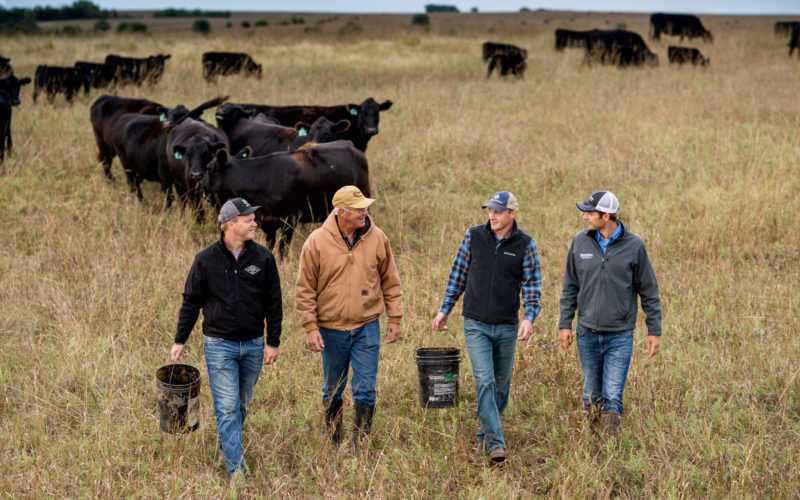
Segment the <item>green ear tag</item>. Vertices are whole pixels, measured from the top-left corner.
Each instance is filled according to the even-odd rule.
[[[182,154],[176,151],[175,150],[174,155],[175,159],[181,159],[183,158]]]
[[[350,114],[354,116],[358,115],[358,111],[354,108],[351,108],[350,113]]]
[[[159,120],[162,122],[166,122],[167,120],[167,115],[165,113],[161,113],[159,116]]]
[[[300,127],[302,128],[299,129],[298,136],[307,136],[307,133],[305,129],[305,128]]]
[[[242,156],[242,158],[247,158],[248,156],[248,154],[247,153],[243,153]]]

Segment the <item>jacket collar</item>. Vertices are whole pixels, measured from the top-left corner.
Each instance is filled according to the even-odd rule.
[[[227,246],[224,240],[224,232],[220,232],[220,237],[218,241],[218,245],[225,255],[234,260],[235,261],[239,261],[234,256],[230,249]],[[242,249],[242,251],[239,256],[241,258],[242,255],[248,251],[250,251],[252,246],[255,243],[251,240],[249,240],[244,242]]]
[[[321,227],[338,239],[341,240],[341,232],[339,229],[335,212],[331,211]],[[371,215],[367,214],[367,220],[365,226],[357,231],[357,232],[361,231],[359,239],[363,238],[368,235],[371,231],[373,224],[371,219]]]
[[[519,232],[516,220],[514,220],[512,224],[512,228],[508,235],[506,236],[505,240],[510,240],[516,236]],[[487,221],[484,226],[485,231],[491,236],[495,238],[495,240],[500,241],[497,236],[491,228],[491,224],[490,221]]]
[[[616,239],[619,240],[619,239],[623,239],[626,234],[626,228],[624,224],[619,220],[617,220],[617,224],[621,227],[621,231],[619,235]],[[586,230],[586,235],[593,240],[595,240],[596,236],[595,235],[597,231],[595,230]]]

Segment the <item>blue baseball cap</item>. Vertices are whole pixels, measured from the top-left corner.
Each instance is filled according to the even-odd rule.
[[[514,210],[518,210],[518,203],[516,197],[511,193],[507,191],[501,191],[495,193],[491,198],[489,202],[483,205],[482,208],[489,208],[496,211]]]

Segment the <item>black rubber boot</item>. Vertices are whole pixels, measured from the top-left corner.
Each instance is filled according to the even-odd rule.
[[[354,401],[354,424],[352,436],[352,444],[354,452],[358,453],[360,444],[370,433],[372,420],[374,412],[374,406],[367,406]]]
[[[326,407],[325,418],[326,429],[331,443],[335,446],[339,446],[342,441],[343,436],[342,425],[342,400],[333,401]]]

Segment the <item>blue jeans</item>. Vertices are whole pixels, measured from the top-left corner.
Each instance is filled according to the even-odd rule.
[[[478,406],[478,414],[481,424],[477,436],[478,442],[483,442],[487,451],[506,445],[504,439],[500,419],[508,402],[518,328],[515,324],[489,324],[465,317],[464,322],[465,341],[471,362],[476,386],[476,395]]]
[[[344,388],[347,383],[349,368],[352,364],[353,374],[351,387],[354,401],[366,406],[374,406],[376,398],[376,388],[380,341],[380,327],[378,319],[353,330],[343,331],[319,327],[325,348],[322,352],[324,379],[322,388],[323,396],[323,402],[341,401]]]
[[[221,450],[224,457],[227,472],[231,476],[239,469],[246,472],[244,456],[242,432],[254,389],[262,368],[265,340],[263,336],[253,339],[239,342],[204,336],[204,352],[212,394]]]
[[[623,414],[623,394],[633,349],[633,330],[617,332],[598,332],[578,325],[576,329],[577,344],[583,375],[583,396],[584,404],[588,405],[603,402],[603,411],[619,414]]]

